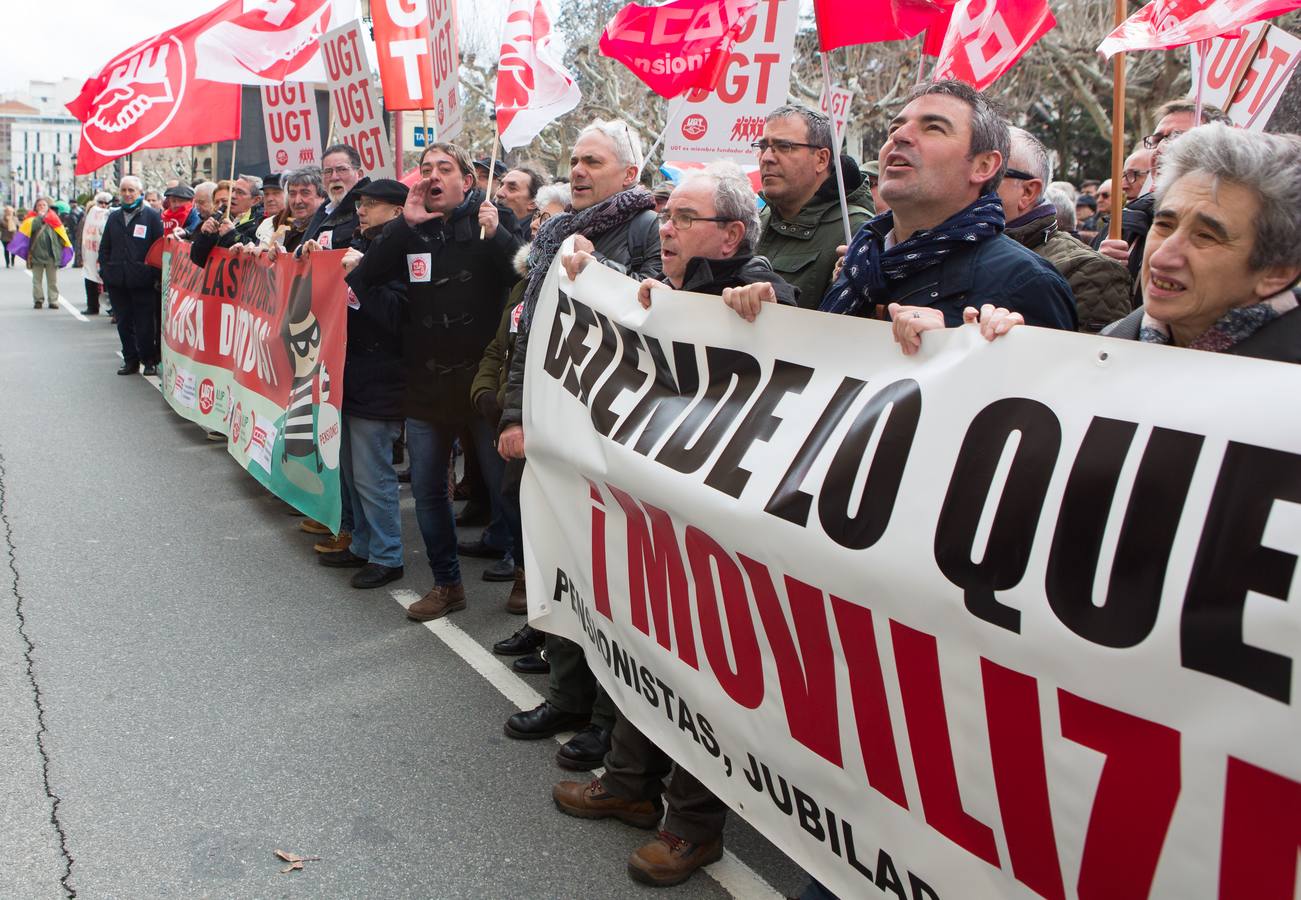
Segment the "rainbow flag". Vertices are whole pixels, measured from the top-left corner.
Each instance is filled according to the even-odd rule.
[[[30,248],[32,227],[35,220],[35,213],[30,213],[21,224],[9,245],[9,252],[21,258],[26,259]],[[47,213],[44,219],[45,225],[53,230],[61,242],[62,250],[59,266],[64,268],[73,260],[74,252],[65,228],[56,214],[52,211]]]

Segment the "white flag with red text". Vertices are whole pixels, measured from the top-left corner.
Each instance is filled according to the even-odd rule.
[[[968,82],[978,90],[984,90],[1020,59],[1032,44],[1055,26],[1056,22],[1045,0],[960,0],[953,8],[933,76],[934,81],[955,79]]]
[[[551,122],[574,109],[580,102],[581,92],[573,77],[564,69],[557,53],[553,52],[551,22],[541,0],[511,0],[502,42],[495,98],[499,136],[503,147],[506,151],[528,144]]]
[[[208,81],[241,84],[277,84],[289,80],[303,82],[321,82],[327,80],[320,40],[325,33],[356,17],[356,0],[229,0],[215,11],[212,20],[194,39],[195,77]]]

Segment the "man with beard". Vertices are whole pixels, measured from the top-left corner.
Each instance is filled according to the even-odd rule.
[[[640,142],[623,121],[596,121],[582,130],[571,154],[571,212],[550,218],[539,231],[529,258],[529,284],[524,295],[520,329],[510,369],[498,444],[499,453],[508,460],[524,461],[526,448],[522,419],[525,362],[532,315],[547,273],[563,241],[574,235],[573,253],[562,260],[571,278],[594,262],[639,279],[661,277],[660,243],[653,194],[636,184],[643,160]],[[615,707],[596,682],[579,644],[548,634],[545,647],[551,666],[548,699],[536,708],[510,716],[504,729],[508,737],[527,740],[545,738],[576,727],[582,729],[560,749],[556,762],[564,767],[583,772],[599,766],[608,751]],[[508,466],[507,484],[518,485],[521,465]]]
[[[454,442],[461,431],[469,432],[482,467],[497,508],[502,462],[494,453],[492,428],[472,407],[469,391],[485,348],[492,340],[511,286],[517,281],[510,262],[520,243],[513,213],[486,201],[483,192],[474,188],[474,166],[465,151],[453,144],[435,143],[423,152],[420,169],[423,177],[408,194],[402,216],[394,220],[361,261],[357,277],[368,278],[371,270],[387,272],[401,266],[407,282],[407,314],[402,331],[403,370],[407,381],[403,403],[416,514],[434,579],[434,587],[408,608],[408,618],[426,622],[466,607],[447,475]]]
[[[369,183],[369,178],[362,177],[361,160],[357,150],[347,144],[336,144],[326,149],[323,155],[321,172],[328,198],[326,204],[318,209],[303,239],[304,250],[308,252],[315,249],[347,249],[357,225],[356,198],[352,193],[355,188]]]

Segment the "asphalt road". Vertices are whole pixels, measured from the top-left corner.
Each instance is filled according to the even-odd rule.
[[[628,880],[626,857],[650,835],[617,823],[580,821],[560,814],[551,803],[550,785],[568,775],[554,765],[555,742],[505,739],[500,724],[518,707],[435,631],[406,620],[399,602],[432,584],[405,487],[406,577],[390,590],[355,591],[343,573],[316,565],[311,538],[202,430],[171,413],[156,388],[142,377],[117,377],[117,333],[104,316],[82,322],[66,311],[33,310],[25,271],[0,269],[0,811],[0,898],[308,897],[469,898],[774,897],[799,891],[801,873],[774,847],[733,815],[725,842],[735,856],[679,888],[657,893]],[[470,606],[449,621],[483,648],[521,624],[502,609],[509,586],[481,582],[482,561],[463,561]],[[283,875],[276,849],[321,858]],[[59,273],[78,310],[84,306],[80,269]],[[546,683],[509,676],[517,697]]]

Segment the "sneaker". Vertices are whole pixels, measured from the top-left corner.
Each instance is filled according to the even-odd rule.
[[[348,549],[351,545],[352,537],[350,533],[346,532],[342,532],[326,540],[319,541],[313,545],[313,549],[318,553],[326,553],[335,552]]]
[[[564,780],[553,787],[553,799],[557,807],[566,814],[580,818],[591,819],[615,818],[624,823],[638,828],[649,829],[657,826],[663,814],[662,802],[657,798],[653,800],[628,800],[608,793],[599,779],[593,779],[589,784]]]
[[[460,583],[449,585],[436,585],[423,597],[408,608],[407,618],[417,621],[431,621],[442,617],[452,611],[462,610],[466,608],[464,586]]]
[[[332,535],[333,533],[329,527],[311,518],[305,518],[300,523],[299,527],[304,532],[315,535]]]
[[[351,587],[359,589],[370,589],[377,588],[402,578],[404,574],[403,566],[390,567],[368,562],[350,580]]]
[[[721,835],[706,843],[693,843],[666,831],[660,831],[655,840],[635,851],[629,859],[628,872],[633,879],[652,886],[672,886],[684,882],[698,869],[717,861],[722,857],[723,847]]]
[[[523,567],[517,567],[515,570],[513,587],[506,603],[506,612],[520,616],[528,613],[525,577],[525,571]]]

